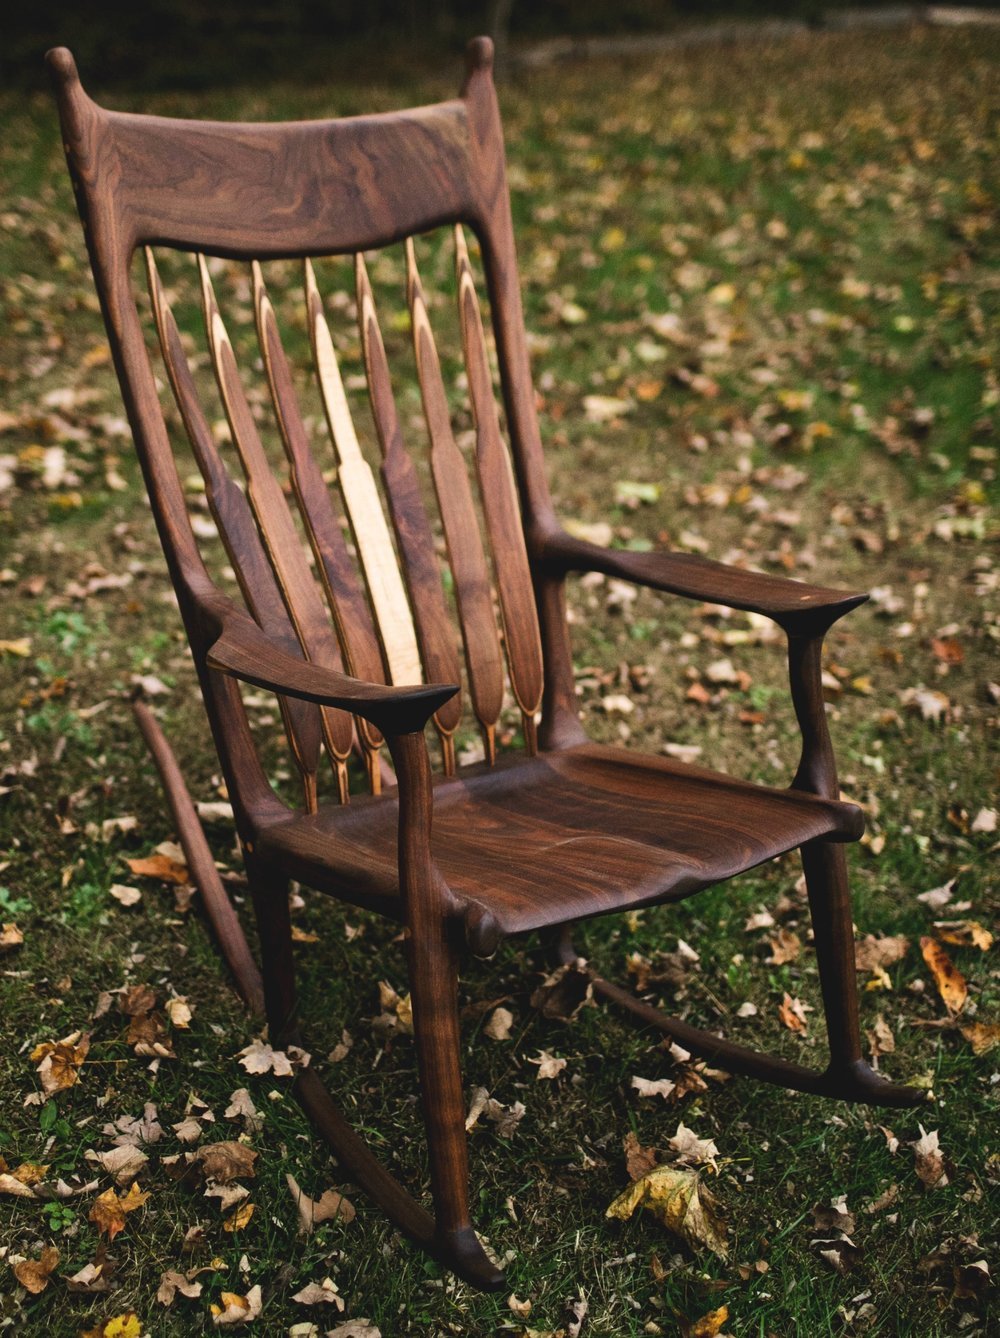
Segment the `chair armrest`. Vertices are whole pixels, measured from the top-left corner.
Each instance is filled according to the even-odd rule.
[[[844,614],[867,600],[867,594],[821,587],[778,576],[757,573],[691,554],[670,551],[652,552],[607,549],[572,536],[561,530],[545,534],[538,542],[537,553],[544,568],[559,571],[597,571],[658,590],[768,616],[790,633],[800,635],[823,631]]]
[[[458,691],[457,685],[425,685],[390,687],[363,681],[290,654],[269,637],[251,618],[234,607],[223,616],[221,633],[208,650],[206,660],[210,668],[276,693],[346,710],[369,721],[387,737],[420,731],[435,711]]]

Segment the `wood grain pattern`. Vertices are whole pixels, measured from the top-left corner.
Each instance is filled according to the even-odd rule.
[[[472,704],[483,734],[487,762],[495,758],[495,731],[503,701],[503,660],[493,607],[493,592],[464,456],[455,443],[437,350],[416,262],[413,240],[408,237],[406,245],[408,303],[411,315],[412,337],[425,418],[430,439],[432,475],[443,526],[454,583]]]
[[[529,751],[533,751],[535,714],[541,703],[543,684],[542,651],[531,579],[510,460],[502,440],[479,305],[462,227],[455,225],[456,269],[461,326],[471,405],[477,434],[476,455],[482,504],[491,544],[512,691],[521,709]]]
[[[432,681],[459,681],[460,673],[457,640],[446,606],[434,540],[413,461],[404,444],[392,390],[389,369],[364,257],[359,252],[355,257],[356,294],[359,324],[371,403],[382,456],[381,473],[408,590],[425,675]],[[452,774],[455,764],[453,735],[462,713],[461,694],[456,694],[435,718],[441,738],[446,774]]]
[[[318,379],[337,465],[337,479],[361,561],[391,682],[408,685],[422,681],[423,673],[411,613],[372,471],[362,454],[345,393],[336,354],[311,262],[305,261],[305,279],[310,335]]]
[[[167,301],[151,248],[146,248],[145,257],[149,290],[162,353],[172,390],[205,485],[210,510],[246,603],[263,630],[290,654],[298,651],[299,644],[244,493],[227,472],[201,403],[172,311]],[[307,807],[311,812],[316,806],[316,775],[321,745],[319,712],[294,698],[278,697],[293,757],[301,776]]]
[[[248,496],[267,553],[304,653],[311,661],[334,670],[342,667],[340,654],[327,611],[312,575],[283,492],[266,455],[240,379],[235,357],[217,302],[204,254],[198,254],[205,323],[213,365],[235,446],[245,472]],[[324,707],[321,711],[322,733],[336,771],[342,803],[347,801],[347,762],[352,748],[352,726],[349,717]]]
[[[252,270],[256,324],[272,400],[290,468],[292,484],[332,612],[343,657],[350,674],[372,682],[384,682],[383,662],[369,607],[357,579],[356,570],[347,549],[328,489],[309,441],[275,315],[258,261],[253,262]],[[358,727],[371,787],[376,793],[381,786],[378,752],[382,736],[365,720],[359,720]]]

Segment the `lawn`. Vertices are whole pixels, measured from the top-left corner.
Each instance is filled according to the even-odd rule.
[[[998,1250],[1000,995],[995,955],[998,605],[997,528],[999,38],[994,33],[912,29],[878,36],[825,35],[631,61],[575,63],[521,76],[502,90],[517,235],[550,479],[561,517],[601,542],[645,548],[666,544],[874,594],[829,636],[826,684],[845,793],[865,806],[869,831],[851,852],[865,1036],[882,1072],[927,1091],[926,1107],[901,1113],[852,1108],[698,1070],[600,1005],[562,1021],[531,1001],[549,966],[537,941],[514,941],[462,980],[466,1079],[520,1119],[479,1120],[470,1136],[476,1219],[496,1256],[509,1260],[510,1296],[482,1297],[416,1253],[342,1177],[279,1075],[250,1075],[238,1057],[256,1034],[222,977],[195,900],[128,867],[174,836],[128,704],[139,685],[161,718],[199,802],[225,799],[183,636],[133,458],[48,99],[2,101],[0,508],[0,921],[7,925],[0,974],[0,1155],[38,1193],[0,1193],[0,1315],[14,1333],[213,1332],[211,1307],[259,1286],[264,1308],[249,1333],[322,1332],[363,1316],[384,1335],[483,1334],[986,1335]],[[585,578],[569,587],[581,712],[595,738],[676,753],[771,784],[790,777],[796,749],[780,644],[761,621]],[[691,1021],[816,1064],[824,1046],[816,966],[795,860],[788,857],[686,903],[592,924],[580,951]],[[392,927],[313,896],[295,910],[311,1059],[392,1167],[419,1190],[427,1175],[416,1112],[413,1043],[395,1009],[406,973]],[[625,1136],[674,1165],[681,1124],[718,1149],[701,1172],[726,1227],[726,1255],[678,1240],[650,1212],[608,1221],[604,1211],[628,1183]],[[452,95],[451,73],[374,87],[360,81],[106,100],[162,113],[251,119],[350,113]],[[242,1137],[243,1201],[212,1198],[181,1154]],[[115,1185],[107,1155],[120,1135],[146,1157],[113,1240],[94,1202]],[[391,354],[406,360],[400,253],[371,260]],[[35,1046],[89,1033],[76,1084],[46,1097]],[[301,1236],[287,1173],[312,1197],[341,1188],[356,1208]],[[290,784],[273,701],[257,693],[251,705],[277,786]],[[245,272],[225,264],[216,278],[248,348]],[[242,907],[234,833],[215,807],[209,833]],[[167,268],[183,326],[197,333],[188,262]],[[14,1275],[51,1246],[60,1256],[45,1286],[32,1295]],[[425,277],[447,283],[442,240],[423,242]],[[156,1300],[164,1273],[173,1270],[195,1295]],[[361,369],[357,339],[341,337],[348,388]],[[930,966],[938,951],[955,967],[947,998]],[[276,267],[275,286],[290,304],[295,267]],[[498,1007],[514,1018],[505,1040],[490,1036]],[[331,1278],[314,1306],[294,1298]],[[419,406],[400,389],[404,427]],[[632,1079],[667,1082],[642,1097]]]

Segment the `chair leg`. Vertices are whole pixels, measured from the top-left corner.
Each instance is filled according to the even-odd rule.
[[[277,1048],[287,1041],[294,1022],[296,1003],[294,960],[287,878],[263,869],[244,857],[259,935],[266,1015],[271,1043]]]
[[[408,937],[410,983],[421,1097],[427,1137],[438,1250],[442,1259],[462,1277],[482,1288],[495,1289],[505,1286],[505,1274],[488,1259],[472,1224],[469,1207],[469,1176],[465,1109],[460,1060],[457,947],[451,940],[444,919],[422,918],[423,924],[413,927]]]
[[[819,839],[802,847],[801,854],[813,927],[831,1061],[825,1074],[830,1096],[881,1103],[893,1087],[863,1059],[856,973],[852,908],[844,845]]]

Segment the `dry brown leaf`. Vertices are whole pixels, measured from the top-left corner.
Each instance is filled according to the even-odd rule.
[[[932,974],[939,993],[949,1012],[954,1015],[960,1013],[964,1007],[968,994],[967,981],[937,940],[929,936],[925,936],[919,941],[923,957]]]
[[[224,1118],[229,1119],[242,1118],[251,1129],[257,1129],[263,1124],[249,1091],[245,1088],[238,1088],[231,1093],[228,1106],[224,1112]]]
[[[104,1152],[86,1151],[85,1156],[87,1160],[100,1166],[107,1173],[114,1177],[116,1184],[126,1186],[130,1184],[143,1169],[148,1161],[147,1155],[133,1144],[125,1143]]]
[[[677,1084],[669,1079],[649,1080],[634,1074],[630,1080],[630,1087],[637,1091],[639,1097],[652,1097],[657,1096],[667,1099],[671,1098],[675,1090]]]
[[[221,1185],[209,1182],[204,1191],[204,1197],[218,1197],[220,1211],[225,1212],[249,1197],[250,1191],[244,1186],[237,1183],[226,1185]],[[163,1158],[163,1165],[168,1159]]]
[[[356,1211],[352,1203],[338,1191],[332,1188],[325,1191],[317,1201],[302,1192],[293,1174],[289,1171],[286,1175],[286,1182],[291,1192],[299,1215],[301,1230],[304,1234],[311,1234],[316,1226],[326,1221],[338,1218],[347,1225],[356,1218]]]
[[[559,1076],[567,1066],[568,1061],[564,1058],[554,1056],[544,1050],[539,1050],[539,1058],[527,1060],[531,1064],[539,1066],[536,1076],[536,1080],[552,1080]]]
[[[255,1284],[245,1296],[229,1292],[222,1292],[220,1297],[221,1305],[212,1304],[211,1309],[214,1325],[219,1326],[239,1325],[253,1321],[260,1315],[263,1303],[261,1286]]]
[[[25,1259],[13,1265],[13,1271],[19,1283],[31,1294],[38,1295],[47,1287],[51,1274],[57,1266],[60,1258],[59,1250],[52,1246],[45,1246],[38,1260]]]
[[[593,999],[593,983],[590,974],[578,960],[564,964],[546,978],[533,992],[530,998],[531,1006],[539,1010],[544,1017],[565,1022],[575,1021],[581,1010]]]
[[[110,895],[124,907],[132,907],[141,901],[142,894],[140,889],[128,885],[112,884],[109,890]]]
[[[90,1035],[77,1031],[57,1042],[45,1042],[36,1046],[31,1054],[31,1060],[38,1065],[38,1072],[44,1092],[49,1095],[73,1086],[78,1081],[79,1071],[89,1052]]]
[[[680,1121],[676,1132],[669,1140],[668,1145],[675,1154],[676,1164],[689,1166],[708,1165],[714,1171],[718,1170],[717,1158],[719,1154],[717,1146],[713,1140],[700,1138]]]
[[[973,1021],[962,1024],[960,1028],[962,1035],[970,1044],[974,1054],[978,1056],[988,1053],[1000,1043],[1000,1024]]]
[[[337,1325],[334,1329],[327,1331],[326,1338],[382,1338],[381,1330],[367,1318],[360,1318]]]
[[[114,1267],[108,1267],[108,1260],[96,1260],[86,1264],[72,1276],[63,1275],[69,1292],[92,1295],[105,1293],[110,1290]]]
[[[804,1033],[807,1029],[806,1006],[800,1000],[785,993],[778,1010],[780,1019],[785,1026],[790,1030],[797,1033]]]
[[[327,1277],[320,1283],[312,1282],[291,1297],[295,1303],[309,1306],[319,1304],[334,1304],[341,1313],[345,1309],[345,1303],[336,1285],[331,1278]]]
[[[815,1205],[811,1211],[813,1219],[813,1229],[820,1232],[839,1231],[849,1236],[855,1229],[855,1215],[847,1208],[846,1195],[840,1195],[830,1200],[829,1205]]]
[[[137,1017],[151,1012],[156,1007],[157,997],[151,986],[143,984],[136,984],[126,988],[121,995],[119,1003],[121,1011],[130,1017]]]
[[[766,938],[771,950],[771,955],[766,959],[768,964],[781,965],[794,961],[798,958],[802,950],[802,944],[797,934],[790,930],[782,928]]]
[[[694,1249],[705,1246],[724,1259],[727,1255],[726,1228],[714,1199],[702,1185],[699,1173],[672,1166],[659,1166],[629,1186],[607,1209],[606,1217],[627,1220],[639,1206],[647,1208],[673,1233]]]
[[[925,1132],[923,1126],[919,1126],[921,1137],[910,1144],[914,1151],[916,1174],[929,1189],[943,1188],[950,1182],[945,1168],[943,1155],[940,1149],[937,1131]]]
[[[168,1270],[162,1273],[159,1287],[156,1294],[156,1300],[166,1308],[172,1305],[178,1293],[187,1298],[194,1299],[201,1295],[203,1285],[197,1281],[192,1281],[184,1274],[172,1270]]]
[[[0,1193],[23,1198],[35,1198],[36,1196],[33,1190],[12,1174],[0,1172]]]
[[[263,1074],[272,1072],[277,1076],[292,1076],[292,1062],[287,1052],[274,1050],[269,1044],[257,1039],[238,1053],[241,1065],[252,1074]]]
[[[142,1206],[151,1197],[149,1192],[140,1190],[137,1184],[133,1184],[126,1195],[120,1198],[114,1189],[108,1189],[95,1200],[89,1215],[89,1220],[95,1223],[100,1233],[107,1234],[110,1242],[125,1227],[127,1214]]]
[[[241,1204],[231,1215],[224,1219],[223,1224],[224,1231],[231,1233],[244,1229],[249,1223],[255,1212],[255,1205],[249,1201]]]
[[[167,1000],[164,1007],[172,1027],[179,1029],[188,1029],[193,1016],[193,1012],[185,996],[176,996]]]
[[[227,1140],[201,1147],[194,1156],[201,1164],[206,1178],[222,1185],[227,1184],[242,1178],[253,1178],[255,1174],[254,1166],[259,1154],[245,1144],[234,1140]]]
[[[6,952],[23,944],[24,937],[22,932],[15,923],[5,922],[0,929],[0,953]]]
[[[510,1039],[511,1031],[514,1021],[513,1012],[502,1006],[495,1009],[483,1027],[483,1034],[494,1041],[505,1041]]]
[[[188,882],[189,874],[187,865],[163,854],[156,854],[147,857],[130,858],[125,861],[134,875],[140,876],[180,885]]]
[[[467,1132],[473,1130],[482,1115],[495,1124],[498,1137],[506,1139],[512,1135],[517,1125],[526,1113],[526,1108],[522,1102],[514,1102],[508,1107],[493,1098],[485,1087],[477,1087],[473,1092],[465,1125]]]
[[[867,934],[855,944],[855,958],[857,971],[880,971],[902,959],[910,947],[909,940],[905,935],[889,936],[879,936]]]
[[[641,1145],[638,1138],[634,1132],[630,1130],[625,1136],[623,1143],[627,1170],[630,1180],[635,1181],[641,1178],[657,1166],[658,1159],[655,1150]]]

